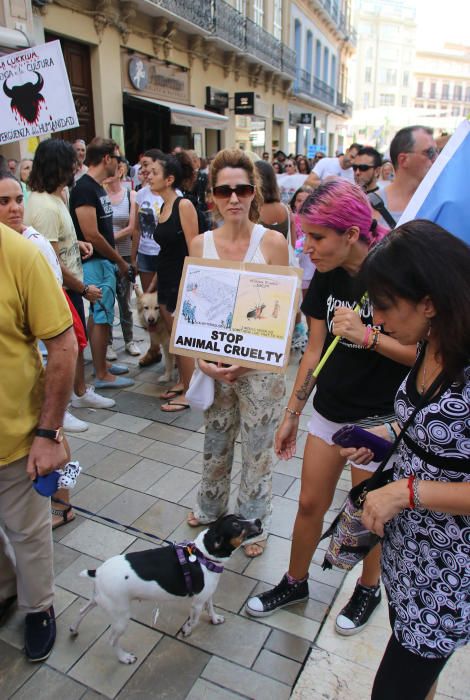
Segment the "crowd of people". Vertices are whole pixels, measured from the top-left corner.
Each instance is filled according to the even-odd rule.
[[[67,464],[71,457],[64,433],[85,431],[88,425],[73,415],[73,407],[112,408],[116,401],[97,392],[132,387],[128,366],[118,360],[112,328],[120,322],[126,354],[137,357],[142,354],[133,334],[132,291],[136,275],[144,292],[157,292],[161,317],[171,333],[184,261],[188,255],[204,259],[299,267],[302,271],[302,304],[297,313],[292,348],[302,350],[292,391],[284,409],[285,381],[283,374],[177,356],[178,380],[162,394],[162,412],[190,411],[186,393],[195,370],[214,381],[214,401],[204,413],[205,428],[202,476],[195,503],[186,521],[192,528],[210,523],[227,512],[236,437],[241,435],[242,469],[235,509],[244,518],[261,520],[263,533],[243,544],[246,557],[260,557],[268,544],[272,512],[273,454],[286,461],[295,455],[300,415],[313,395],[289,565],[279,584],[247,600],[247,615],[262,617],[309,598],[308,573],[338,481],[346,463],[351,465],[352,486],[360,484],[378,467],[372,452],[360,445],[341,449],[332,437],[344,425],[355,424],[393,443],[411,415],[412,419],[398,450],[391,458],[392,482],[366,495],[363,523],[383,540],[365,558],[354,592],[336,619],[336,632],[348,636],[365,628],[381,599],[381,578],[387,593],[392,633],[372,689],[372,700],[427,700],[433,697],[439,673],[456,648],[470,642],[470,252],[466,244],[434,223],[419,220],[397,227],[400,217],[439,153],[431,131],[422,125],[402,128],[392,140],[386,161],[376,149],[356,143],[334,158],[318,152],[314,160],[277,151],[259,158],[236,148],[220,150],[206,166],[194,151],[148,149],[132,169],[114,140],[96,137],[89,144],[52,139],[40,142],[33,160],[0,162],[0,262],[4,303],[0,308],[0,342],[7,380],[0,383],[0,526],[0,622],[15,603],[25,612],[25,653],[31,661],[48,657],[55,640],[51,527],[59,527],[75,517],[65,490],[59,491],[60,507],[35,493],[29,482]],[[313,373],[334,337],[341,339],[317,378]],[[93,385],[86,384],[84,351],[89,342],[94,376]],[[163,361],[158,347],[141,358],[141,367]],[[15,552],[16,570],[11,562],[7,541]]]

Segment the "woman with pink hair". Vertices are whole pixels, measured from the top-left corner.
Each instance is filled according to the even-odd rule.
[[[301,309],[310,319],[309,341],[301,362],[284,417],[275,437],[275,451],[281,459],[287,460],[294,456],[300,415],[316,385],[312,414],[308,424],[308,434],[304,451],[299,504],[294,528],[289,569],[276,587],[248,600],[245,611],[254,616],[266,616],[278,609],[308,599],[308,570],[322,532],[324,515],[331,506],[336,486],[346,462],[332,439],[333,434],[344,425],[352,423],[366,427],[388,423],[394,419],[393,401],[397,389],[415,359],[417,346],[404,346],[373,324],[373,310],[364,290],[357,283],[356,277],[369,251],[387,232],[375,222],[368,199],[359,187],[342,179],[332,179],[317,187],[303,203],[299,213],[305,239],[304,250],[317,267]],[[349,602],[337,617],[336,632],[351,636],[365,626],[380,600],[380,552],[377,546],[364,561],[362,575]],[[340,336],[341,340],[315,381],[313,371],[335,336]],[[352,465],[352,482],[356,484],[371,476],[361,467]],[[378,463],[370,462],[367,471],[374,471]],[[360,303],[359,313],[353,309]]]

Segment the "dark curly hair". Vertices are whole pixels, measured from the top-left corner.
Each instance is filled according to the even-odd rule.
[[[72,145],[65,141],[58,139],[48,139],[39,144],[35,153],[31,171],[28,182],[31,191],[53,193],[58,187],[66,185],[73,179],[74,169],[77,160],[75,151]]]
[[[468,245],[435,223],[425,220],[416,220],[404,224],[391,232],[370,252],[363,265],[359,275],[375,307],[379,310],[401,298],[414,303],[420,302],[427,296],[431,299],[437,314],[432,320],[432,328],[436,336],[445,374],[449,381],[462,380],[464,368],[469,364],[470,355],[470,249]]]
[[[164,176],[167,177],[173,176],[174,180],[172,184],[173,189],[180,188],[178,189],[187,190],[191,189],[195,178],[195,170],[190,157],[185,151],[170,155],[162,154],[156,158],[162,167]]]

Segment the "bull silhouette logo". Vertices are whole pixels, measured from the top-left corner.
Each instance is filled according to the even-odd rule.
[[[44,85],[44,79],[36,70],[34,73],[37,77],[36,83],[28,82],[20,85],[9,87],[6,79],[3,85],[3,90],[5,94],[11,101],[11,109],[18,114],[24,120],[32,124],[37,122],[41,106],[45,101],[41,91]]]

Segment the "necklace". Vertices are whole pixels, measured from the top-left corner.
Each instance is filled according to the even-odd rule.
[[[427,346],[426,348],[423,360],[423,370],[420,391],[421,394],[424,394],[427,387],[427,367],[426,365],[428,350]],[[432,380],[436,377],[440,367],[438,366],[431,375],[430,380]]]

